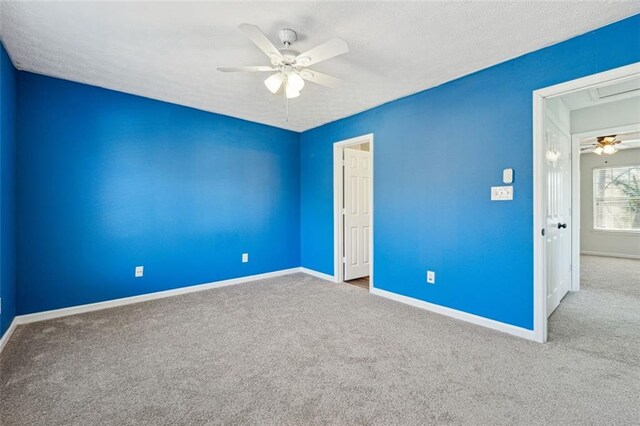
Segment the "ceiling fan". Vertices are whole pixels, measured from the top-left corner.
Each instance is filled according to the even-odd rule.
[[[295,31],[288,29],[282,29],[279,33],[279,37],[284,47],[278,50],[257,26],[245,23],[237,26],[257,47],[265,53],[270,60],[271,65],[223,67],[217,67],[218,71],[225,72],[274,72],[264,82],[268,90],[274,94],[284,93],[285,99],[298,97],[305,84],[305,80],[330,88],[334,88],[340,85],[344,80],[309,69],[307,67],[329,59],[349,52],[348,43],[338,38],[334,38],[308,51],[301,53],[290,48],[292,44],[297,38]]]
[[[596,142],[592,146],[581,148],[582,151],[592,150],[592,152],[598,155],[602,155],[603,154],[607,155],[611,155],[617,152],[618,150],[615,145],[620,144],[621,140],[618,139],[617,135],[611,135],[605,136],[597,137]]]

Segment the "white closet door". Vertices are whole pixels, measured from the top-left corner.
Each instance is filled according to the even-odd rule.
[[[344,155],[344,255],[344,279],[349,280],[370,275],[370,223],[371,159],[370,152],[344,148]]]

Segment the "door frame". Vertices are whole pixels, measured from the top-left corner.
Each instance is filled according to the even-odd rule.
[[[369,143],[371,159],[371,171],[369,204],[370,210],[370,234],[369,247],[370,259],[369,292],[374,286],[374,203],[374,134],[368,134],[333,143],[333,178],[334,188],[333,192],[334,204],[334,280],[337,284],[343,282],[344,271],[343,266],[344,252],[343,254],[344,224],[342,218],[342,213],[344,206],[344,193],[343,184],[344,178],[343,161],[343,152],[346,147]]]
[[[640,72],[640,62],[632,64],[533,91],[533,236],[534,248],[533,252],[534,316],[534,340],[541,342],[547,342],[546,290],[547,286],[546,277],[546,249],[541,231],[545,228],[545,214],[546,210],[544,132],[545,99],[565,95],[572,92],[592,88],[616,81],[620,81],[637,76]],[[572,146],[572,175],[571,196],[572,204],[571,215],[572,225],[571,230],[572,250],[571,257],[573,265],[571,278],[572,282],[570,288],[574,290],[574,279],[579,287],[579,258],[580,254],[579,241],[579,216],[580,212],[579,203],[579,179],[576,183],[576,168],[579,174],[579,151]]]
[[[595,137],[605,134],[616,134],[636,132],[640,132],[640,123],[637,124],[623,125],[576,133],[572,134],[572,146],[577,152],[577,158],[574,163],[579,166],[572,171],[572,187],[573,195],[572,199],[579,212],[581,204],[581,186],[580,153],[579,148],[581,139]],[[573,246],[578,248],[577,252],[572,253],[578,261],[578,267],[573,269],[571,291],[580,291],[580,270],[579,266],[580,258],[580,227],[577,227],[578,232],[572,241]],[[580,213],[577,218],[580,219]]]

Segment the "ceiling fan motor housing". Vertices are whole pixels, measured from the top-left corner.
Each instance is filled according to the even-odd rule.
[[[296,59],[300,53],[300,52],[297,51],[292,49],[279,49],[279,50],[283,57],[283,63],[286,65],[290,65],[294,64],[295,61],[296,63]]]
[[[286,29],[279,30],[279,37],[282,43],[287,47],[288,47],[294,42],[297,40],[297,34],[293,30],[284,28]]]

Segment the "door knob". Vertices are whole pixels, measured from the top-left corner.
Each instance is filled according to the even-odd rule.
[[[567,224],[566,223],[562,224],[564,223],[558,223],[558,229],[565,228],[567,228]]]

